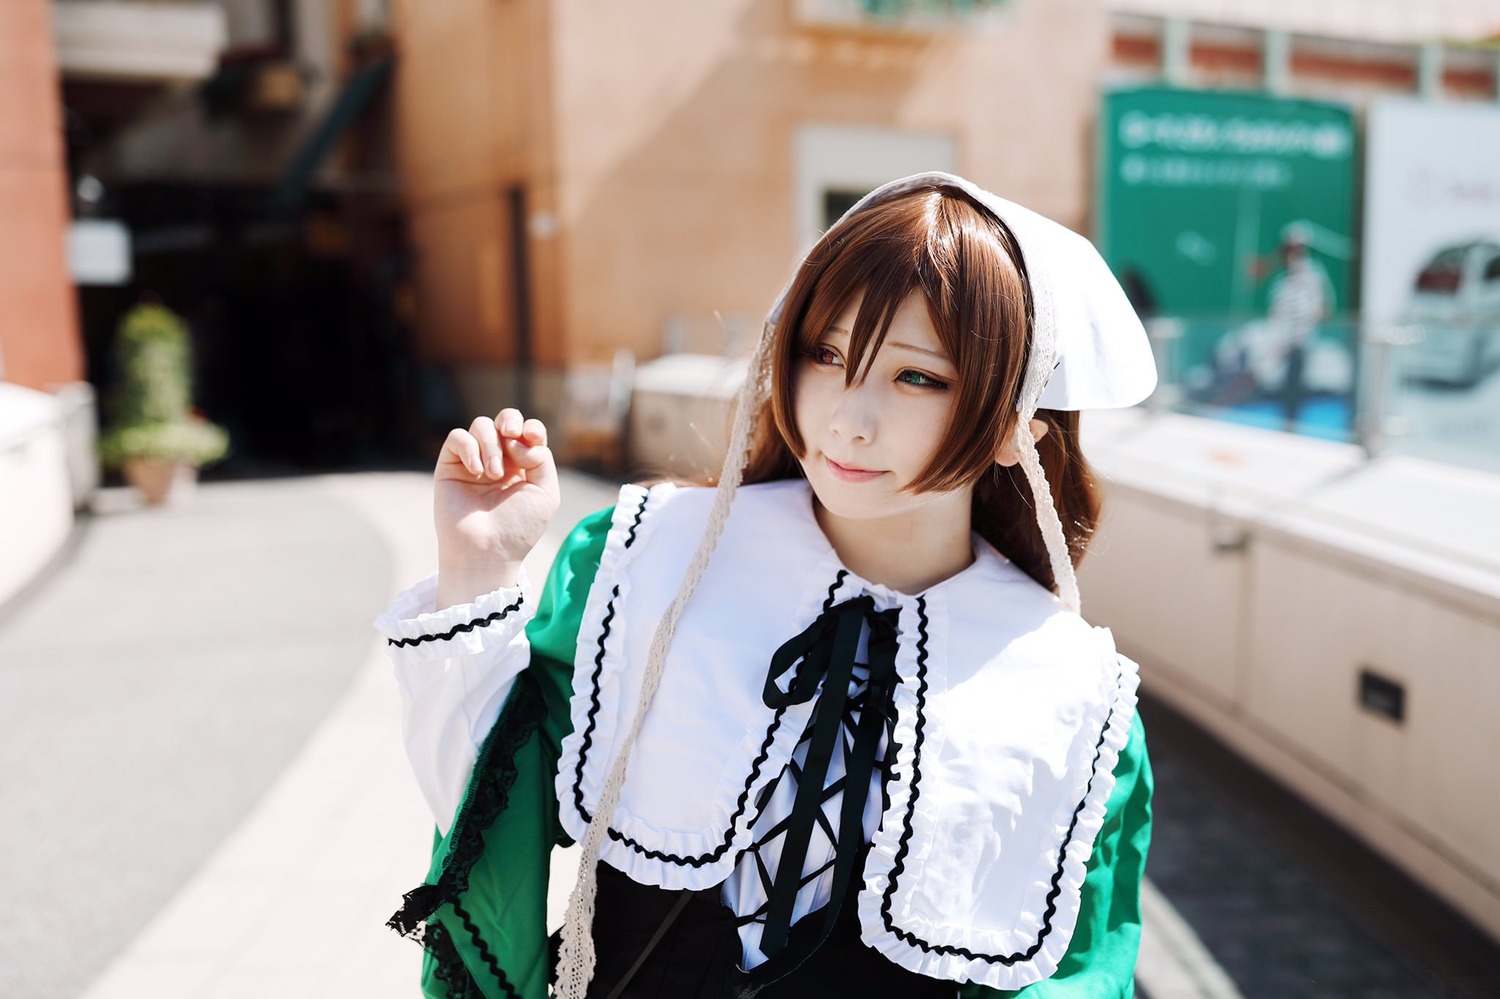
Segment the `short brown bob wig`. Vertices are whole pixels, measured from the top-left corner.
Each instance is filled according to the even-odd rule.
[[[1056,589],[1029,487],[1020,468],[996,465],[996,452],[1013,431],[1033,325],[1033,307],[1023,259],[1015,237],[1000,219],[957,188],[936,184],[863,210],[831,227],[807,255],[789,288],[771,346],[771,391],[755,422],[756,430],[743,482],[750,483],[800,477],[804,444],[794,418],[794,391],[799,362],[857,293],[864,292],[851,336],[845,379],[851,384],[864,376],[898,309],[913,293],[921,292],[936,334],[959,372],[951,419],[933,462],[909,488],[915,491],[945,491],[974,484],[973,526],[998,550],[1044,586]],[[1080,561],[1097,523],[1100,505],[1093,476],[1077,447],[1078,413],[1040,409],[1036,415],[1050,426],[1037,446],[1074,565]]]

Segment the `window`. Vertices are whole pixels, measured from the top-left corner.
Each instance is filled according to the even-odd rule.
[[[1434,294],[1457,294],[1461,281],[1464,261],[1469,247],[1453,247],[1439,252],[1419,273],[1416,280],[1416,290]]]
[[[823,214],[822,227],[825,231],[835,223],[867,193],[869,189],[859,190],[830,188],[823,191]]]
[[[1485,282],[1500,281],[1500,250],[1496,250],[1487,263],[1483,272],[1483,279]]]
[[[852,125],[807,124],[799,127],[794,144],[794,206],[799,258],[827,228],[864,194],[883,183],[902,176],[925,171],[953,172],[956,166],[955,143],[949,135]]]

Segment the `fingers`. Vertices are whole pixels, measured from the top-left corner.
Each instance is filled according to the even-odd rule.
[[[519,442],[507,442],[506,446],[512,462],[524,475],[527,483],[538,486],[545,490],[556,503],[560,494],[557,474],[553,454],[549,448],[543,444],[527,446]]]
[[[488,417],[477,417],[470,426],[469,432],[476,440],[481,452],[484,474],[491,479],[499,479],[505,474],[504,457],[501,447],[500,439],[496,422]]]
[[[495,417],[494,422],[502,436],[510,438],[517,438],[521,436],[524,426],[523,417],[519,410],[512,408],[505,408]]]
[[[480,447],[473,435],[461,428],[455,428],[448,434],[439,458],[438,464],[440,468],[445,464],[457,462],[471,475],[478,477],[483,474],[483,460]]]
[[[501,437],[508,438],[522,439],[529,445],[545,444],[547,437],[546,427],[541,420],[533,418],[526,419],[518,409],[507,408],[501,410],[493,420]]]
[[[557,477],[554,458],[547,444],[547,430],[543,421],[533,418],[525,420],[517,409],[505,409],[496,418],[502,434],[502,447],[509,466],[524,475],[527,482],[542,487],[555,498],[558,494]]]
[[[506,458],[510,465],[520,470],[528,470],[538,467],[551,450],[544,445],[529,445],[522,439],[505,439],[501,445]]]
[[[547,428],[541,420],[524,418],[520,410],[505,408],[493,418],[485,416],[476,418],[466,430],[457,428],[449,432],[439,459],[439,467],[461,465],[469,477],[509,485],[520,480],[533,481],[532,471],[555,480],[555,467],[547,442]]]

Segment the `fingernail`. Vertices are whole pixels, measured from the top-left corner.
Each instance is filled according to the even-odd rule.
[[[503,463],[497,456],[489,460],[488,466],[490,473],[497,476],[501,474],[503,470]]]

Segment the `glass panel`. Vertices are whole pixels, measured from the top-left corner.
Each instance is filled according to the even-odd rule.
[[[1349,320],[1323,323],[1299,350],[1268,320],[1190,320],[1158,317],[1147,322],[1158,361],[1160,387],[1147,405],[1267,429],[1288,431],[1322,439],[1364,443],[1377,449],[1500,473],[1500,318],[1481,323],[1369,328]]]
[[[1347,322],[1322,323],[1304,344],[1295,343],[1275,322],[1265,319],[1237,320],[1156,319],[1148,323],[1156,346],[1162,384],[1157,403],[1180,411],[1268,429],[1281,429],[1327,439],[1349,441],[1354,439],[1359,330]]]
[[[1451,326],[1429,325],[1422,329],[1419,341],[1392,350],[1393,375],[1384,449],[1500,473],[1500,321],[1490,325]]]
[[[855,0],[857,6],[867,14],[877,17],[895,17],[919,13],[950,15],[961,15],[1004,4],[1009,0]]]

